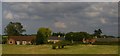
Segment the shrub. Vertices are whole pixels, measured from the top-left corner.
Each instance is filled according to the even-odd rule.
[[[94,43],[92,44],[94,45],[119,45],[119,42],[96,42]]]
[[[2,40],[2,44],[6,44],[7,42],[7,37],[4,37],[3,35]]]
[[[64,45],[62,45],[61,48],[64,48]]]
[[[52,49],[56,49],[57,46],[56,45],[52,45]]]
[[[60,45],[64,46],[73,44],[69,41],[60,41],[59,44]]]
[[[58,49],[61,49],[61,47],[62,46],[58,45]]]
[[[46,44],[55,44],[53,43],[55,42],[51,41]]]

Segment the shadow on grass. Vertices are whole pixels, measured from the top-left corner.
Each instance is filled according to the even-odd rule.
[[[2,54],[2,56],[120,56],[117,54]]]

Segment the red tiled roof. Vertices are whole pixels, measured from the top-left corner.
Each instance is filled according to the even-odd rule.
[[[12,39],[16,41],[30,41],[35,40],[36,36],[8,36],[8,39]]]

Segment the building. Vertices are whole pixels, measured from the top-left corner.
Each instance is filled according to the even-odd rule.
[[[36,38],[36,36],[8,36],[7,43],[10,44],[25,45],[28,44],[33,44],[33,40],[34,42]]]
[[[36,38],[36,36],[8,36],[7,43],[8,44],[13,44],[22,45],[33,44]],[[55,36],[51,36],[48,38],[48,42],[53,42],[54,43],[58,42],[65,39],[63,38],[65,37]]]
[[[96,42],[96,38],[90,38],[86,39],[84,37],[82,41],[84,42],[82,43],[91,43],[92,44]]]
[[[120,38],[96,38],[96,42],[119,42],[120,40]]]
[[[55,43],[65,39],[64,37],[56,36],[51,36],[48,38],[48,42],[52,42]]]

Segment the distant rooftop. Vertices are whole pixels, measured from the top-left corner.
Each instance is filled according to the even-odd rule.
[[[62,37],[55,36],[51,36],[47,39],[52,40],[64,40],[66,38]]]

